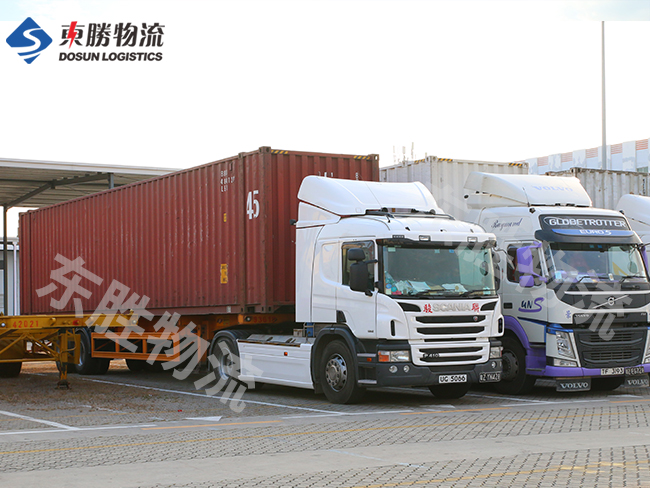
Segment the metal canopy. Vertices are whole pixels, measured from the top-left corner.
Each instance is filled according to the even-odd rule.
[[[66,201],[110,188],[163,175],[177,170],[176,169],[110,165],[96,165],[80,163],[71,163],[10,159],[0,159],[0,205],[9,208],[14,206],[33,207],[41,207]]]
[[[0,158],[0,204],[3,215],[3,261],[6,267],[8,242],[7,233],[7,211],[13,207],[42,207],[66,201],[108,189],[170,173],[177,169],[108,165],[90,165],[92,164],[9,159]],[[8,307],[7,299],[8,277],[5,269],[3,273],[4,315]]]

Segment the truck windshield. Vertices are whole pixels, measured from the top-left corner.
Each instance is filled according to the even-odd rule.
[[[632,245],[575,243],[549,243],[545,248],[546,259],[551,278],[557,281],[582,282],[598,282],[607,281],[611,282],[632,281],[648,282],[644,264],[640,253],[637,247]]]
[[[491,249],[480,245],[463,245],[446,247],[396,246],[383,246],[384,290],[387,295],[412,297],[437,296],[445,297],[454,296],[486,296],[495,294],[494,272]]]

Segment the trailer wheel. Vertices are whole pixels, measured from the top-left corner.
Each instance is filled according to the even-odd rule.
[[[11,378],[16,377],[20,374],[22,366],[22,362],[18,362],[14,363],[0,363],[0,378]]]
[[[108,371],[110,364],[110,359],[100,358],[94,358],[91,356],[90,333],[85,330],[78,331],[80,335],[80,354],[79,363],[75,367],[77,373],[81,375],[100,375],[104,374]]]
[[[621,386],[625,381],[625,377],[613,377],[611,378],[592,378],[591,389],[593,391],[610,391],[615,389]]]
[[[434,396],[441,399],[457,399],[462,397],[467,394],[470,389],[470,383],[454,383],[456,384],[451,384],[433,385],[429,386],[429,389]]]
[[[138,372],[142,371],[146,368],[147,364],[145,360],[127,359],[126,360],[126,364],[128,368],[131,372]]]
[[[531,392],[535,384],[536,378],[526,374],[526,367],[525,350],[518,340],[508,336],[504,336],[501,340],[503,347],[502,360],[503,370],[500,382],[494,384],[494,387],[497,392],[505,394],[525,394]]]
[[[357,383],[357,374],[352,355],[346,345],[340,341],[336,340],[331,342],[326,346],[321,359],[320,378],[324,394],[330,402],[338,404],[347,404],[358,403],[363,397],[365,393],[365,389],[359,387]]]

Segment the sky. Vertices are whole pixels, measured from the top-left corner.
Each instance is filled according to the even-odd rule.
[[[649,94],[650,0],[592,1],[588,0],[318,1],[241,1],[175,0],[84,1],[3,0],[0,10],[0,36],[5,39],[30,16],[54,41],[29,65],[4,41],[0,43],[1,84],[0,158],[187,168],[265,146],[281,149],[356,154],[379,154],[382,167],[406,155],[497,161],[514,161],[601,145],[601,20],[606,21],[607,144],[650,137],[650,98]],[[162,24],[161,47],[117,48],[113,38],[107,47],[68,46],[64,30],[74,21],[83,26],[102,23]],[[61,53],[113,53],[136,52],[161,53],[161,61],[60,61]]]

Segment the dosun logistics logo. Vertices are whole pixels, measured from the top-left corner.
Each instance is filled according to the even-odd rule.
[[[29,16],[6,40],[10,47],[15,48],[26,63],[31,64],[40,54],[44,50],[52,43],[52,38]]]

